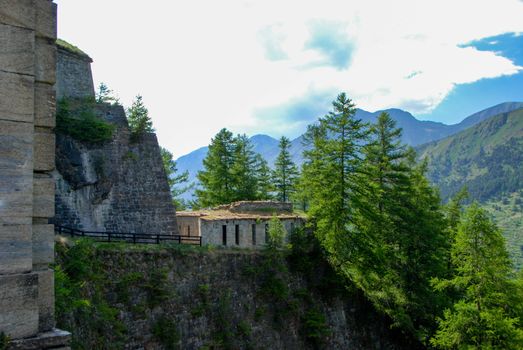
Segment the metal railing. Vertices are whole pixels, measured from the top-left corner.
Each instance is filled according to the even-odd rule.
[[[55,233],[62,235],[68,235],[72,237],[88,237],[100,242],[113,242],[137,244],[158,244],[167,242],[171,242],[181,244],[189,244],[202,246],[201,237],[197,236],[172,235],[158,234],[130,233],[102,231],[86,231],[63,226],[55,225]]]

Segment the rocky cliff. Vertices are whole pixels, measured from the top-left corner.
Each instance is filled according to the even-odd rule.
[[[79,141],[63,134],[57,134],[56,145],[56,170],[54,174],[56,186],[56,205],[55,224],[87,230],[102,231],[172,234],[177,234],[176,216],[165,173],[156,136],[152,134],[146,134],[137,142],[130,142],[130,134],[123,107],[104,104],[99,104],[95,107],[97,116],[115,125],[112,140],[108,142],[95,144]]]
[[[158,234],[178,234],[176,216],[157,140],[155,134],[146,134],[131,143],[130,132],[124,110],[122,106],[94,102],[94,91],[89,56],[70,44],[59,40],[57,54],[57,95],[59,107],[64,102],[82,107],[74,109],[67,117],[74,135],[61,124],[62,118],[57,118],[56,153],[56,169],[53,173],[56,187],[55,203],[56,207],[55,224],[92,231],[128,232]],[[93,123],[93,117],[112,125],[112,136],[102,142],[91,142],[78,136],[85,128],[83,121],[88,113],[87,122]]]
[[[388,320],[376,312],[373,308],[356,290],[343,289],[329,267],[314,258],[314,253],[297,252],[284,254],[275,254],[245,250],[208,249],[183,246],[145,247],[90,243],[84,241],[72,247],[62,243],[57,250],[60,269],[69,273],[69,277],[62,275],[57,280],[57,303],[59,325],[74,332],[74,348],[131,349],[411,349],[420,349],[419,344],[390,329]],[[84,305],[73,309],[69,305]],[[84,300],[71,298],[76,295]]]

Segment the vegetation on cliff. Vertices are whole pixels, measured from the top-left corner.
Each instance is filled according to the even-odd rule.
[[[151,246],[95,243],[84,239],[69,241],[60,240],[57,245],[56,274],[56,314],[59,327],[73,332],[73,349],[114,349],[142,347],[171,349],[188,348],[192,349],[325,348],[341,348],[368,349],[380,347],[390,349],[416,349],[420,346],[416,341],[389,329],[387,320],[380,316],[355,288],[344,288],[344,279],[336,274],[326,263],[320,246],[314,236],[299,230],[292,235],[290,247],[282,244],[282,229],[276,219],[270,223],[271,244],[263,251],[217,249],[172,245]]]
[[[96,100],[88,97],[79,99],[63,98],[57,103],[56,124],[55,132],[70,136],[79,141],[94,143],[102,143],[112,139],[115,126],[98,117],[95,112]]]

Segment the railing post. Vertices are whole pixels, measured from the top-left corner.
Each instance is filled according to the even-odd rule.
[[[111,242],[111,232],[107,232],[108,236],[108,242]]]
[[[200,235],[199,240],[199,245],[201,248],[202,244],[202,238]]]
[[[159,244],[160,242],[160,237],[158,233],[156,236],[156,243]]]
[[[181,237],[182,236],[178,235],[178,244],[181,244]]]
[[[133,233],[133,243],[136,244],[136,233]]]

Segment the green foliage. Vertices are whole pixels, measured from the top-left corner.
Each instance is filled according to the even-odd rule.
[[[149,307],[152,308],[156,307],[160,305],[169,298],[171,294],[168,288],[168,283],[167,285],[168,278],[166,269],[156,269],[152,271],[151,270],[149,279],[143,286],[147,294],[147,299]]]
[[[120,103],[118,98],[114,95],[114,91],[110,89],[109,88],[105,83],[101,82],[95,97],[96,101],[96,103],[105,103],[113,105],[119,105]]]
[[[321,345],[325,338],[331,334],[331,332],[326,322],[325,314],[319,312],[317,309],[311,309],[306,312],[302,319],[304,325],[303,327],[306,339],[310,341],[317,347]]]
[[[129,126],[131,133],[131,141],[134,142],[139,141],[142,136],[146,133],[154,132],[154,130],[151,118],[149,117],[148,110],[143,103],[143,99],[141,95],[137,95],[130,108],[127,109],[127,118]]]
[[[160,342],[166,350],[170,350],[181,349],[180,339],[181,339],[180,333],[176,324],[175,321],[162,315],[157,320],[152,329],[153,334]]]
[[[284,240],[286,235],[286,231],[281,221],[277,216],[273,216],[269,222],[268,233],[268,237],[267,242],[265,246],[265,249],[273,253],[283,248],[284,248]]]
[[[0,332],[0,350],[7,350],[9,345],[10,339],[4,332]]]
[[[172,153],[161,146],[160,151],[162,157],[163,165],[165,170],[173,201],[177,210],[184,210],[184,205],[183,200],[178,197],[193,187],[192,184],[187,186],[182,184],[187,183],[189,176],[188,170],[178,175],[178,171],[176,161],[174,161]]]
[[[267,181],[267,164],[261,157],[252,151],[252,146],[248,138],[244,135],[233,136],[231,132],[223,128],[211,141],[207,155],[203,162],[204,170],[198,172],[197,176],[202,188],[195,190],[198,198],[198,207],[209,207],[241,200],[254,200],[270,196]]]
[[[440,289],[452,288],[460,292],[460,297],[451,308],[446,310],[444,316],[439,322],[439,327],[437,333],[431,340],[432,345],[444,349],[521,349],[523,345],[523,325],[518,317],[517,309],[509,308],[512,294],[515,290],[509,280],[511,266],[501,233],[477,204],[473,204],[465,213],[463,219],[457,227],[457,235],[452,250],[452,259],[456,272],[453,278],[444,280],[435,280],[435,288]]]
[[[290,141],[287,137],[282,136],[279,142],[279,147],[280,151],[276,159],[273,174],[272,172],[273,185],[276,191],[276,198],[278,201],[285,202],[289,201],[294,192],[299,173],[297,168],[293,161],[289,152],[290,146]]]
[[[272,182],[271,170],[267,162],[260,154],[256,154],[255,159],[255,172],[257,179],[257,199],[264,200],[269,200],[273,199],[272,193],[274,189]]]
[[[57,262],[55,266],[55,296],[56,300],[55,313],[58,327],[65,329],[74,329],[77,322],[82,325],[82,334],[73,331],[72,344],[74,348],[83,349],[99,348],[112,349],[121,349],[126,335],[126,329],[122,322],[117,318],[118,310],[110,305],[104,296],[104,292],[110,281],[100,267],[101,265],[95,253],[94,243],[86,239],[80,239],[72,246],[61,244],[56,244]],[[91,291],[86,288],[86,281],[95,286]]]
[[[56,119],[56,132],[70,136],[76,140],[93,143],[102,143],[111,140],[114,132],[115,126],[97,117],[94,110],[95,104],[94,100],[88,98],[82,99],[74,99],[64,98],[58,101]]]
[[[56,39],[56,44],[58,47],[77,55],[79,55],[83,57],[90,58],[87,54],[77,47],[73,45],[62,39],[57,38],[59,39]]]

